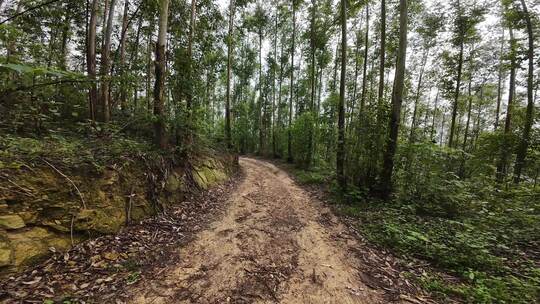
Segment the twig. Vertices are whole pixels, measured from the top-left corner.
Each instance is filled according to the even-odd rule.
[[[20,16],[25,14],[29,12],[40,8],[45,6],[61,1],[65,1],[63,0],[51,0],[29,8],[6,19],[0,22],[0,25],[5,23]],[[69,0],[71,1],[73,0]]]
[[[40,83],[29,86],[20,86],[12,89],[8,89],[3,91],[1,97],[3,97],[10,93],[16,92],[19,91],[26,91],[31,90],[35,88],[60,84],[75,83],[86,83],[93,82],[93,80],[88,80],[82,79],[84,80],[63,79],[64,80],[51,81],[53,82]]]
[[[134,195],[133,190],[134,192],[134,186],[132,186],[130,195],[129,196],[128,208],[127,212],[126,219],[127,224],[130,224],[131,222],[132,203],[132,200]]]
[[[87,209],[87,207],[84,199],[82,194],[79,189],[73,181],[67,176],[59,170],[46,160],[44,159],[42,159],[43,161],[59,174],[63,177],[67,179],[72,185],[76,190],[80,198],[82,203],[83,209]]]
[[[8,182],[15,186],[22,191],[22,193],[26,195],[31,197],[35,197],[31,190],[27,189],[24,188],[13,181],[6,177],[5,177]]]
[[[74,245],[74,232],[73,227],[74,229],[74,223],[75,215],[72,215],[71,223],[70,228],[70,236],[72,248]]]

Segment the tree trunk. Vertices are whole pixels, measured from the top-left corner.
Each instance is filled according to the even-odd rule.
[[[497,95],[496,113],[495,120],[494,128],[495,132],[498,129],[500,113],[501,102],[502,98],[503,82],[503,61],[504,39],[504,28],[503,28],[501,40],[501,44],[499,56],[498,78]]]
[[[273,75],[272,78],[272,95],[271,126],[272,148],[272,156],[276,158],[276,141],[275,122],[275,118],[276,96],[276,66],[274,66],[272,70]],[[276,8],[275,22],[274,43],[274,63],[277,64],[277,48],[278,26],[278,9]]]
[[[425,53],[421,65],[420,72],[417,87],[415,98],[413,114],[412,119],[411,128],[409,138],[409,143],[414,143],[416,140],[415,136],[417,116],[419,102],[421,95],[422,84],[425,67],[429,53],[429,48],[425,50]]]
[[[264,106],[263,104],[262,87],[263,89],[262,69],[263,65],[262,60],[262,44],[263,36],[262,29],[259,29],[259,94],[258,121],[259,127],[258,125],[259,133],[259,154],[264,156],[264,147],[263,124],[263,110]]]
[[[362,91],[359,114],[361,120],[362,118],[363,112],[365,105],[367,85],[367,68],[368,64],[369,44],[369,21],[370,17],[369,12],[369,3],[366,3],[366,19],[365,42],[364,57],[363,68]]]
[[[141,30],[142,29],[143,15],[141,14],[138,21],[136,37],[135,43],[133,51],[133,54],[131,54],[131,69],[130,69],[133,73],[135,67],[138,60],[139,47]],[[138,104],[138,77],[134,79],[133,90],[134,91],[133,98],[133,112],[135,113],[137,112]]]
[[[436,113],[437,115],[438,107],[439,96],[440,92],[438,88],[437,90],[434,107],[432,117],[432,121],[430,133],[430,138],[433,142],[434,141],[435,127]]]
[[[382,123],[383,108],[384,90],[385,84],[384,80],[385,72],[385,67],[386,33],[386,5],[385,0],[381,0],[381,22],[380,51],[379,81],[378,94],[378,117],[379,123]]]
[[[125,58],[127,34],[128,20],[129,4],[129,0],[125,0],[122,21],[122,34],[120,42],[120,73],[121,77],[120,88],[120,103],[122,112],[124,115],[127,114],[127,84],[125,80],[125,70],[126,72],[125,63]]]
[[[278,98],[277,103],[278,111],[277,116],[278,114],[277,120],[279,127],[280,134],[281,134],[282,126],[283,126],[282,121],[281,101],[282,97],[282,85],[283,81],[284,63],[282,59],[284,50],[283,43],[281,43],[280,52],[280,69],[278,83]],[[281,157],[283,152],[280,145],[277,150],[279,151],[276,157]]]
[[[88,30],[87,47],[87,70],[90,80],[92,80],[89,91],[89,108],[90,120],[96,120],[96,108],[98,96],[97,90],[96,77],[96,39],[97,17],[99,0],[93,0],[91,6],[89,26]]]
[[[293,162],[294,158],[292,152],[292,114],[294,94],[294,59],[295,47],[296,25],[296,0],[292,0],[293,26],[292,38],[291,59],[291,66],[290,89],[289,111],[288,124],[288,139],[287,144],[288,158],[288,162]]]
[[[383,197],[388,198],[392,191],[392,177],[394,165],[394,158],[397,147],[398,134],[400,123],[400,115],[403,95],[405,75],[407,44],[408,23],[407,4],[407,0],[400,0],[399,39],[398,54],[392,98],[392,107],[389,128],[389,133],[387,141],[387,147],[383,159],[383,169],[381,177],[381,186]]]
[[[227,84],[226,93],[225,118],[225,132],[226,144],[228,149],[232,149],[231,130],[230,100],[231,98],[231,80],[233,43],[233,37],[234,5],[234,0],[230,0],[229,7],[229,27],[228,31],[227,52],[227,75],[226,86]]]
[[[67,3],[66,6],[66,10],[62,27],[62,31],[61,52],[61,56],[59,64],[60,69],[65,70],[67,70],[67,61],[69,50],[67,46],[69,38],[71,25],[71,3]]]
[[[311,52],[310,83],[311,81],[310,111],[311,115],[314,116],[314,110],[316,90],[316,66],[315,54],[316,50],[315,41],[315,34],[316,11],[317,5],[316,0],[312,0],[312,10],[310,36]],[[308,132],[308,154],[306,162],[306,167],[308,168],[311,166],[313,154],[313,125],[310,125]]]
[[[150,28],[148,33],[147,42],[147,60],[146,83],[146,89],[147,109],[148,113],[152,113],[153,109],[152,102],[151,83],[154,65],[152,61],[152,54],[154,51],[154,44],[152,40],[152,33],[154,30],[154,26],[155,26],[153,22],[151,22],[149,28]]]
[[[466,151],[467,149],[467,144],[469,133],[469,128],[471,116],[472,106],[472,102],[473,98],[472,93],[472,70],[471,73],[469,80],[468,87],[468,100],[467,119],[465,129],[463,144],[462,150]]]
[[[461,41],[458,62],[458,70],[454,99],[452,107],[452,114],[450,132],[448,146],[451,147],[453,146],[454,137],[458,107],[458,103],[460,94],[460,90],[462,77],[463,57],[464,53],[464,43],[465,42]]]
[[[351,105],[349,122],[348,125],[351,125],[353,120],[354,115],[354,110],[356,106],[357,95],[358,91],[358,83],[359,65],[360,43],[360,30],[358,31],[356,42],[356,48],[354,57],[355,61],[355,69],[353,83],[353,91]]]
[[[521,5],[523,10],[527,28],[528,42],[528,66],[527,89],[527,106],[525,122],[521,139],[518,148],[514,170],[514,181],[516,184],[520,182],[529,144],[534,117],[533,79],[534,75],[534,42],[532,22],[526,5],[525,0],[521,0]]]
[[[188,113],[188,119],[191,120],[192,114],[193,90],[193,54],[192,56],[193,48],[193,40],[195,28],[196,6],[196,0],[192,0],[191,5],[190,26],[188,38],[188,47],[187,51],[188,61],[188,72],[187,70],[188,78],[188,87],[186,99],[187,104],[186,105]],[[190,121],[187,123],[191,125],[192,121]]]
[[[109,99],[110,81],[108,78],[110,69],[110,57],[111,39],[113,27],[114,12],[115,8],[116,0],[111,0],[107,20],[107,25],[105,29],[103,46],[101,56],[102,54],[101,63],[101,72],[100,74],[102,78],[101,81],[101,99],[102,115],[101,120],[106,123],[110,121],[110,101]]]
[[[338,184],[343,191],[345,191],[347,186],[346,178],[344,173],[345,151],[345,132],[344,128],[345,116],[345,98],[346,76],[347,42],[347,0],[341,0],[341,66],[340,89],[338,112],[338,136],[336,160],[336,166],[337,172],[336,172]]]
[[[165,126],[164,100],[165,96],[166,60],[166,49],[169,6],[169,0],[160,0],[159,27],[158,37],[156,47],[155,72],[154,103],[154,114],[156,118],[154,125],[155,131],[155,141],[158,146],[163,149],[167,147],[167,142]]]
[[[515,85],[517,62],[516,64],[517,41],[515,40],[512,27],[510,27],[510,58],[511,62],[510,67],[510,77],[509,92],[504,132],[500,159],[497,168],[496,178],[499,183],[503,182],[507,175],[508,163],[508,158],[510,157],[511,149],[510,145],[511,125],[511,120],[512,116],[515,91]]]

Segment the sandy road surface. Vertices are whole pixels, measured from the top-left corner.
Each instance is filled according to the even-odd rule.
[[[231,197],[228,208],[222,218],[212,224],[210,228],[200,233],[194,241],[179,250],[181,262],[166,268],[160,276],[160,281],[142,281],[133,291],[132,303],[319,303],[383,303],[382,295],[364,285],[359,278],[360,264],[349,250],[358,244],[333,214],[318,201],[296,185],[285,172],[266,162],[242,157],[240,164],[246,175],[245,179]]]

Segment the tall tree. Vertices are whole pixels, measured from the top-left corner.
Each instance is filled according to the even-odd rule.
[[[100,98],[101,110],[101,120],[104,122],[109,122],[110,120],[110,79],[107,79],[109,76],[110,67],[111,63],[110,59],[111,41],[116,0],[111,0],[109,8],[106,26],[104,30],[104,37],[102,50],[101,55],[101,65],[100,69],[101,83],[101,94]]]
[[[128,26],[129,0],[125,0],[124,4],[124,8],[122,20],[122,24],[120,46],[119,48],[120,52],[120,63],[119,63],[122,80],[120,83],[120,98],[121,110],[125,115],[127,111],[127,84],[125,80],[126,74],[125,76],[126,65],[125,67],[126,50],[127,30]]]
[[[501,146],[500,158],[497,165],[496,178],[499,183],[503,182],[507,175],[508,166],[508,162],[511,152],[510,138],[511,132],[511,126],[515,94],[515,87],[517,63],[516,55],[517,51],[517,42],[514,36],[513,27],[510,23],[509,27],[510,41],[510,77],[508,101],[507,108],[503,138]]]
[[[165,97],[166,62],[166,48],[168,24],[169,4],[169,0],[160,0],[160,9],[158,25],[159,26],[156,47],[155,70],[154,104],[154,110],[155,120],[154,124],[156,144],[162,149],[167,147],[164,101]]]
[[[292,124],[293,102],[295,90],[294,85],[294,71],[295,67],[294,64],[294,60],[296,37],[296,11],[298,0],[292,0],[292,37],[291,58],[291,67],[290,86],[289,90],[290,90],[289,108],[288,123],[288,138],[287,143],[288,161],[291,162],[293,161],[292,144]]]
[[[232,64],[233,48],[234,14],[235,0],[230,0],[229,7],[229,25],[227,41],[227,68],[226,91],[225,118],[225,136],[227,148],[230,149],[232,148],[231,130],[231,116],[230,112],[231,98],[231,80]]]
[[[188,115],[188,119],[191,119],[192,114],[193,92],[193,42],[195,29],[196,7],[196,0],[191,0],[190,27],[188,37],[188,46],[187,50],[188,62],[187,72],[188,76],[188,87],[186,99],[187,105]]]
[[[380,37],[380,49],[379,76],[378,99],[378,111],[379,115],[378,119],[381,120],[382,106],[383,101],[384,97],[384,90],[385,82],[384,78],[385,72],[385,66],[386,44],[386,0],[381,0],[381,25],[380,32],[381,30]]]
[[[342,190],[345,190],[347,186],[347,181],[344,173],[345,153],[345,101],[346,73],[347,51],[347,0],[341,0],[341,43],[341,66],[340,89],[338,112],[338,135],[336,161],[337,179],[339,185]]]
[[[452,148],[454,140],[459,99],[460,95],[462,77],[463,63],[464,54],[465,32],[465,24],[466,20],[463,14],[460,0],[457,0],[457,16],[456,21],[457,33],[457,37],[455,37],[454,42],[458,44],[459,49],[456,84],[453,103],[452,106],[452,111],[450,131],[448,146]]]
[[[91,121],[96,119],[96,109],[98,97],[97,87],[96,80],[96,41],[97,19],[99,0],[93,0],[91,5],[90,14],[90,19],[88,27],[87,46],[86,57],[87,55],[87,70],[89,78],[93,81],[90,85],[88,102],[89,104],[89,112]]]
[[[399,43],[397,56],[397,60],[392,97],[392,106],[389,125],[389,132],[386,145],[386,149],[383,158],[383,167],[381,177],[381,188],[383,197],[388,198],[392,191],[392,178],[394,166],[394,157],[397,149],[398,133],[400,124],[401,110],[403,99],[403,94],[405,78],[407,46],[408,26],[408,19],[407,0],[400,0],[400,4],[399,9],[400,13],[399,24]]]
[[[316,84],[316,44],[315,39],[316,31],[315,26],[316,28],[317,0],[312,0],[311,16],[310,27],[310,46],[311,50],[310,55],[311,55],[310,70],[310,101],[309,110],[311,115],[315,115],[315,111],[314,104],[315,106]],[[308,136],[308,155],[306,161],[306,166],[308,169],[311,165],[313,156],[313,127],[309,125]]]
[[[364,41],[365,45],[363,63],[362,89],[360,105],[360,110],[359,114],[363,116],[363,111],[365,106],[367,89],[367,70],[368,66],[369,44],[370,22],[369,1],[365,5],[366,23],[365,24],[365,34]]]
[[[528,62],[527,91],[527,107],[525,121],[523,129],[523,133],[521,137],[517,152],[516,161],[514,169],[514,183],[520,183],[522,172],[524,166],[531,135],[531,131],[534,118],[534,100],[533,96],[534,70],[534,44],[533,27],[531,19],[525,0],[520,0],[523,13],[523,17],[525,20],[528,39],[528,48],[527,52]]]
[[[494,130],[497,130],[499,125],[500,113],[501,103],[502,99],[503,83],[503,74],[504,72],[503,57],[505,39],[504,38],[504,26],[502,29],[501,40],[500,44],[501,42],[499,57],[498,75],[497,94],[496,110],[495,117]]]

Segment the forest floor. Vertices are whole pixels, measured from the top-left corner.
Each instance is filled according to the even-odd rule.
[[[390,277],[374,273],[380,271],[397,274],[398,270],[392,269],[391,260],[382,258],[377,270],[360,257],[374,253],[363,252],[357,236],[321,202],[302,189],[282,170],[267,162],[249,158],[243,158],[239,161],[246,177],[230,197],[228,206],[221,219],[216,221],[198,235],[195,240],[179,250],[180,259],[167,267],[154,280],[141,280],[131,290],[131,303],[373,303],[403,302],[418,303],[429,301],[419,296],[408,295],[391,288],[383,288],[377,281],[386,279],[391,281]],[[403,279],[393,287],[410,285],[408,281]]]
[[[192,197],[160,215],[129,226],[117,234],[100,237],[77,245],[67,252],[57,252],[49,259],[0,283],[0,303],[202,303],[418,303],[434,303],[406,274],[400,261],[383,249],[371,246],[345,217],[337,217],[318,195],[302,188],[283,170],[268,162],[251,158],[240,158],[241,175],[232,178],[229,182],[209,190],[200,197]]]

